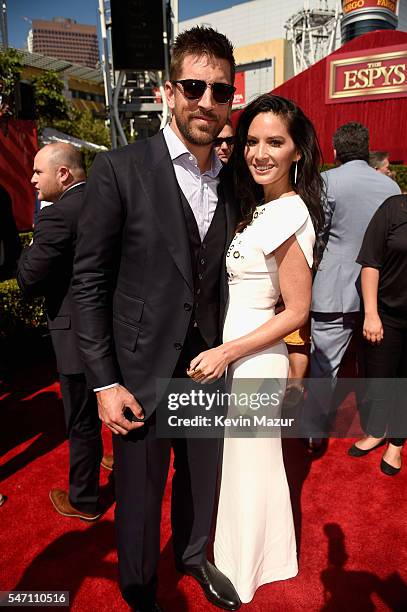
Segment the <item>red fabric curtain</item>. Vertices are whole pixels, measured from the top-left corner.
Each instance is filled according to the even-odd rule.
[[[11,120],[8,124],[6,135],[0,127],[0,182],[10,195],[12,199],[14,215],[18,230],[28,230],[32,228],[35,201],[35,192],[30,182],[32,174],[34,156],[38,150],[37,131],[35,121]]]

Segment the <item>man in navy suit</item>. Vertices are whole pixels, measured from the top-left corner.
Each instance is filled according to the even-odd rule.
[[[71,288],[73,261],[80,213],[82,208],[85,179],[85,171],[81,153],[70,144],[57,143],[46,146],[38,152],[34,160],[34,170],[32,181],[38,193],[38,199],[54,203],[40,211],[34,231],[33,243],[23,251],[18,267],[17,280],[20,287],[27,295],[45,295],[48,324],[56,356],[69,443],[70,457],[69,492],[59,489],[51,489],[50,498],[56,511],[65,516],[76,517],[89,521],[96,520],[101,514],[98,504],[99,496],[99,474],[102,455],[101,425],[93,392],[88,389],[73,322],[72,311],[73,306]],[[110,467],[109,457],[105,457],[106,467]]]
[[[236,226],[234,206],[221,163],[213,149],[213,142],[225,124],[232,104],[235,66],[232,47],[226,37],[210,28],[196,27],[179,35],[173,49],[170,79],[165,86],[173,121],[157,135],[97,157],[87,187],[75,261],[73,289],[77,305],[80,342],[88,379],[96,393],[101,417],[114,434],[116,512],[120,581],[123,596],[133,609],[145,612],[156,610],[157,568],[160,549],[160,522],[162,497],[166,481],[172,445],[175,458],[175,474],[172,485],[172,523],[175,560],[178,570],[197,579],[210,602],[225,609],[237,610],[240,601],[230,581],[207,560],[206,552],[214,506],[220,447],[220,440],[196,438],[161,439],[156,437],[156,415],[162,408],[157,397],[156,383],[158,378],[184,377],[192,359],[201,351],[219,344],[227,291],[225,255]],[[126,419],[126,408],[132,412],[139,422]]]

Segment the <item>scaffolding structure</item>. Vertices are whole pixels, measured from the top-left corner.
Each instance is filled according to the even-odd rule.
[[[305,0],[303,9],[294,14],[285,24],[286,34],[286,39],[291,42],[294,72],[295,76],[335,50],[340,44],[340,24],[342,17],[341,2],[337,0],[335,9],[329,8],[327,0],[314,1],[312,9],[309,0]]]
[[[6,0],[0,0],[0,51],[3,51],[8,48],[8,38],[7,17],[7,4]]]
[[[144,137],[156,132],[168,122],[168,108],[165,97],[163,83],[168,78],[169,68],[167,60],[165,71],[114,71],[112,52],[110,0],[99,0],[100,31],[102,42],[102,66],[104,78],[106,106],[108,114],[111,137],[112,148],[126,145],[128,141],[128,136],[132,137],[136,131],[140,137]],[[169,58],[168,49],[172,39],[178,34],[178,0],[163,0],[163,38],[166,51],[166,58]],[[169,8],[171,12],[171,32],[167,32],[167,12]]]

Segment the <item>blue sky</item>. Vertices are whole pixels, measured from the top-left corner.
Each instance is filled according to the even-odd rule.
[[[9,45],[17,47],[24,47],[28,31],[30,27],[29,19],[50,19],[56,16],[70,17],[82,23],[96,24],[98,17],[97,9],[99,0],[8,0],[8,19]],[[229,7],[248,0],[179,0],[179,6],[180,20],[189,19],[199,15]]]

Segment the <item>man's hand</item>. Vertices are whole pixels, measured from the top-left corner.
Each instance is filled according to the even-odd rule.
[[[131,431],[144,425],[144,423],[130,421],[124,417],[125,408],[129,408],[134,415],[139,418],[144,418],[142,408],[134,397],[126,388],[121,385],[117,386],[96,392],[97,401],[98,407],[99,417],[114,434],[118,434],[125,435]]]

